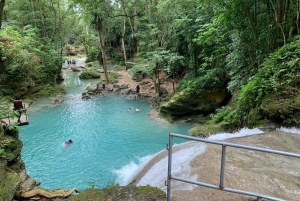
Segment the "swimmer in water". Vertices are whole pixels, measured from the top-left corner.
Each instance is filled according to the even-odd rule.
[[[73,142],[70,138],[69,140],[64,142],[64,148],[66,148],[70,146],[70,145],[74,143]]]

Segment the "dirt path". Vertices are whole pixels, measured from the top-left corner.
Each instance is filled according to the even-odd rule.
[[[131,76],[125,71],[117,71],[121,76],[118,83],[120,85],[124,84],[128,84],[129,87],[133,89],[138,85],[142,88],[140,88],[140,93],[143,94],[147,94],[153,97],[156,97],[157,95],[155,92],[154,84],[152,80],[148,78],[145,78],[141,81],[148,84],[145,84],[141,85],[141,82],[137,82],[133,80]],[[169,94],[173,92],[173,89],[172,82],[169,81],[171,80],[166,79],[166,74],[162,72],[163,73],[160,73],[161,84],[161,88],[163,88],[167,90]],[[178,83],[175,83],[175,87],[177,87]]]

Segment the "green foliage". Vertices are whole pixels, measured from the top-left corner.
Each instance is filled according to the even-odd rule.
[[[100,52],[99,54],[99,50],[98,52],[92,52],[90,53],[85,61],[85,63],[87,63],[97,61],[101,61],[102,64],[102,57]]]
[[[2,92],[7,93],[11,93],[14,89],[18,88],[26,83],[31,84],[55,83],[57,75],[59,75],[60,71],[60,61],[59,57],[55,51],[51,50],[52,47],[47,44],[42,45],[39,40],[39,39],[35,37],[36,30],[34,28],[23,30],[17,28],[7,27],[0,32],[0,53],[4,68],[2,70],[2,78],[0,84],[8,85],[11,87],[2,89]]]
[[[90,69],[87,69],[83,71],[82,72],[79,77],[81,78],[79,79],[93,79],[100,78],[100,73],[94,70]]]
[[[269,58],[262,64],[261,68],[258,73],[253,76],[249,82],[240,89],[237,96],[234,101],[236,108],[233,112],[229,113],[233,118],[232,122],[239,126],[247,126],[251,127],[260,121],[263,116],[260,109],[261,106],[265,97],[269,96],[273,94],[280,94],[282,90],[288,86],[293,87],[298,87],[300,82],[300,65],[297,61],[299,60],[298,56],[300,52],[299,45],[300,47],[300,38],[296,37],[294,41],[291,42],[269,56]],[[226,117],[227,119],[230,117]]]
[[[29,91],[28,93],[29,97],[34,98],[42,98],[54,96],[62,94],[67,92],[66,91],[65,89],[62,85],[50,84],[46,84],[44,85],[40,85],[36,87],[32,87]]]
[[[145,66],[140,64],[137,64],[133,66],[133,67],[128,70],[128,74],[132,76],[133,76],[137,73],[136,72],[140,71],[144,73],[146,73],[146,70],[148,72]]]
[[[210,136],[208,135],[224,132],[226,128],[222,127],[222,124],[216,124],[211,121],[210,121],[201,125],[191,129],[190,131],[189,129],[189,135],[199,137],[206,138]]]
[[[7,159],[13,159],[14,155],[12,153],[13,149],[15,149],[15,141],[12,137],[8,136],[2,136],[0,139],[0,158]]]
[[[221,108],[216,110],[217,113],[215,114],[211,114],[211,116],[210,116],[213,122],[218,123],[224,121],[226,117],[230,114],[230,111],[228,107],[224,107],[224,106]]]
[[[110,84],[111,83],[117,83],[120,77],[120,74],[119,74],[115,72],[111,71],[109,75]]]
[[[0,95],[4,96],[8,95],[12,95],[14,92],[14,90],[9,88],[3,88],[1,89],[0,90]]]
[[[197,95],[203,92],[204,91],[210,90],[219,91],[224,91],[227,81],[224,76],[225,72],[224,69],[217,68],[213,69],[209,69],[201,68],[198,71],[200,75],[195,77],[193,72],[189,71],[184,77],[180,84],[180,88],[181,90],[186,89],[187,94]]]

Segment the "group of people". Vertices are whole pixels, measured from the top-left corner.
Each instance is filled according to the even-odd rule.
[[[76,64],[76,60],[72,58],[71,60],[67,60],[68,65],[73,64],[75,65]]]
[[[138,106],[135,110],[137,112],[141,111],[140,110],[140,108]],[[129,108],[128,111],[130,111],[128,112],[133,111],[132,108]]]

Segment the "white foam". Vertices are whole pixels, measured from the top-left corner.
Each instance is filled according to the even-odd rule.
[[[251,135],[262,134],[263,132],[263,131],[257,128],[253,129],[244,128],[234,133],[223,133],[209,136],[208,139],[211,140],[223,140],[227,139],[234,138],[242,137]]]
[[[280,128],[276,130],[284,132],[288,133],[299,134],[300,134],[300,129],[295,127],[288,128],[284,127],[280,127]]]
[[[155,156],[153,155],[149,155],[139,159],[139,164],[135,163],[132,161],[127,165],[123,166],[121,169],[112,171],[118,176],[117,183],[123,186],[129,184],[129,182],[131,182],[133,178],[136,174],[138,172]]]
[[[198,155],[204,152],[206,147],[204,143],[196,142],[188,142],[183,144],[188,147],[184,149],[180,149],[180,150],[174,153],[173,152],[172,158],[174,162],[172,166],[172,174],[175,175],[179,175],[182,177],[193,179],[197,179],[197,175],[190,176],[190,171],[191,169],[189,165],[190,161],[192,160]],[[150,185],[153,186],[166,190],[165,183],[167,176],[168,163],[168,159],[169,158],[165,157],[153,166],[141,179],[138,183],[137,185],[140,186]],[[184,185],[181,183],[180,187],[185,189],[183,190],[188,190],[191,185]]]
[[[191,141],[176,145],[172,146],[174,147],[178,146],[180,150],[173,152],[172,159],[172,175],[178,176],[187,179],[193,180],[197,180],[198,175],[190,175],[191,169],[189,164],[195,157],[205,152],[206,147],[205,143]],[[165,157],[153,166],[151,168],[140,180],[137,185],[142,186],[148,185],[156,187],[166,191],[165,181],[167,177],[168,161],[168,157]],[[239,131],[235,133],[224,133],[212,135],[207,139],[214,140],[223,140],[231,138],[242,137],[252,135],[261,134],[264,132],[259,129],[250,129],[244,128]],[[141,170],[146,164],[144,163],[141,168],[136,164],[131,163],[127,166],[123,167],[122,169],[117,171],[119,176],[122,177],[121,175],[130,175],[130,178],[133,178],[135,174],[128,173],[130,172],[134,172],[138,173],[137,169]],[[192,190],[195,185],[187,184],[182,182],[172,181],[172,189],[183,190]],[[127,173],[121,173],[129,171]],[[147,162],[150,160],[148,158]],[[155,157],[156,155],[152,156]]]

